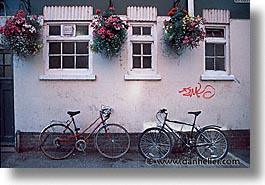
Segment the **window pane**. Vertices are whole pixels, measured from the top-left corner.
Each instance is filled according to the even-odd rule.
[[[151,27],[143,27],[143,35],[151,35]]]
[[[141,27],[133,27],[133,35],[141,35]]]
[[[5,59],[5,64],[7,65],[11,65],[12,63],[12,55],[10,54],[6,54],[4,55]]]
[[[82,35],[88,35],[88,26],[86,25],[87,26],[83,26],[77,25],[76,28],[76,34],[77,36]]]
[[[54,35],[61,35],[61,26],[49,26],[49,35],[53,36]]]
[[[77,54],[88,54],[88,42],[77,42],[76,44]]]
[[[4,56],[3,54],[0,54],[0,65],[2,65],[3,64]]]
[[[74,57],[72,56],[64,56],[63,59],[63,68],[74,68]]]
[[[4,77],[4,66],[0,66],[0,77]]]
[[[61,52],[61,43],[59,42],[52,42],[50,43],[49,44],[49,54],[60,54]]]
[[[208,56],[214,56],[214,44],[212,44],[206,43],[205,55]]]
[[[134,43],[133,46],[133,54],[141,54],[141,44],[138,44]]]
[[[206,64],[205,68],[207,68],[204,70],[214,70],[214,59],[212,58],[206,58]]]
[[[12,67],[9,65],[7,66],[5,66],[5,77],[12,77],[13,75]]]
[[[49,67],[50,69],[61,68],[61,57],[59,56],[50,56],[49,59]]]
[[[215,47],[216,51],[215,52],[216,54],[214,55],[219,56],[224,56],[224,46],[226,45],[222,44],[216,44]]]
[[[206,28],[206,37],[219,37],[224,38],[224,29],[220,29],[210,28]]]
[[[63,54],[74,54],[74,43],[72,42],[64,42],[63,45]]]
[[[216,70],[226,71],[225,70],[225,65],[224,58],[216,58]]]
[[[134,55],[133,60],[133,68],[141,68],[141,57],[135,57]]]
[[[88,56],[78,56],[76,59],[76,68],[84,68],[88,69]]]
[[[146,55],[151,55],[151,44],[143,44],[143,54]]]
[[[152,61],[152,57],[151,56],[149,57],[143,57],[143,68],[152,68],[151,61]]]

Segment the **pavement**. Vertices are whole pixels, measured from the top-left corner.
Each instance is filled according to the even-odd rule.
[[[69,158],[62,160],[52,160],[48,158],[40,151],[36,151],[17,153],[14,149],[10,148],[1,148],[1,168],[250,168],[250,150],[235,150],[229,151],[226,157],[221,161],[212,161],[202,160],[195,154],[192,156],[188,156],[184,153],[180,153],[170,154],[167,160],[156,161],[150,160],[146,160],[137,152],[129,152],[122,157],[118,159],[108,159],[102,156],[98,153],[91,153],[88,151],[83,152],[75,151]]]

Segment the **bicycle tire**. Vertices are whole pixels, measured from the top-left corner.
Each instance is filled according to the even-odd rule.
[[[76,137],[72,129],[63,124],[58,123],[54,123],[54,124],[49,125],[42,130],[39,137],[39,143],[41,151],[45,154],[48,158],[58,160],[64,159],[68,157],[72,154],[75,149]]]
[[[207,128],[202,130],[196,137],[196,150],[199,156],[203,159],[218,160],[223,159],[226,155],[228,151],[228,144],[227,139],[225,135],[221,130],[217,128],[211,127],[212,128]]]
[[[149,128],[144,131],[141,135],[139,140],[139,144],[138,144],[140,152],[144,158],[149,158],[155,160],[157,160],[165,158],[171,153],[173,147],[172,142],[172,141],[169,134],[165,131],[160,128],[155,127],[153,128]]]
[[[130,137],[126,129],[120,125],[118,124],[113,123],[111,124],[107,124],[101,127],[96,134],[95,139],[95,144],[96,148],[100,154],[107,158],[113,159],[121,157],[127,153],[130,147]]]

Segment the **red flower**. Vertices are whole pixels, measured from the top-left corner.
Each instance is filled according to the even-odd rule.
[[[188,14],[188,11],[187,10],[183,10],[184,15],[185,14]]]
[[[25,15],[25,11],[23,10],[18,10],[18,14],[23,15]]]
[[[96,12],[97,16],[101,11],[100,9],[97,9]]]
[[[168,16],[173,16],[174,14],[174,12],[170,11],[168,12]]]
[[[178,6],[175,7],[171,9],[172,12],[176,12],[178,8]]]

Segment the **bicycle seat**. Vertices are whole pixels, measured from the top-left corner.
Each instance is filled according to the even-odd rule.
[[[202,111],[197,111],[195,112],[188,112],[188,114],[192,114],[196,116],[200,115]]]
[[[69,111],[66,113],[72,117],[80,113],[80,111]]]

